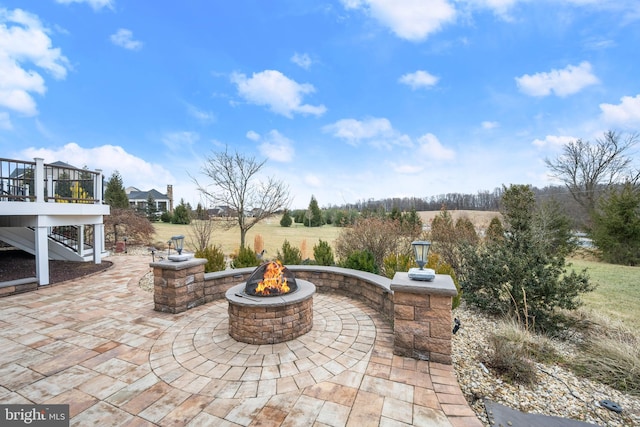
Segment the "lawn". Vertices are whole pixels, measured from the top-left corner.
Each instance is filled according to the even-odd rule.
[[[586,308],[599,312],[613,319],[618,319],[630,328],[636,331],[640,329],[640,267],[633,267],[609,264],[590,260],[578,259],[571,259],[573,266],[577,271],[586,268],[592,282],[598,286],[595,291],[582,296]]]
[[[281,227],[279,223],[281,217],[275,216],[259,223],[248,231],[245,244],[255,249],[255,239],[258,235],[262,237],[267,258],[275,258],[278,251],[282,251],[282,245],[286,238],[292,246],[301,249],[303,258],[313,258],[313,246],[317,244],[320,239],[327,241],[332,247],[342,228],[326,225],[319,227],[308,227],[295,223],[290,227]],[[220,246],[225,254],[229,255],[238,251],[240,244],[240,232],[238,226],[225,231],[221,223],[215,227],[211,240],[212,244]],[[193,234],[189,225],[181,225],[162,223],[154,223],[155,230],[154,242],[167,242],[172,236],[181,234],[185,236],[185,248],[189,249],[194,247],[191,243]]]

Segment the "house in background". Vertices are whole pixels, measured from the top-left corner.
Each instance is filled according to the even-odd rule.
[[[152,198],[155,204],[155,211],[161,213],[166,212],[173,213],[173,192],[172,185],[167,185],[166,195],[154,189],[146,191],[142,191],[134,187],[129,187],[125,189],[125,191],[128,197],[130,207],[140,211],[145,211],[150,197]]]

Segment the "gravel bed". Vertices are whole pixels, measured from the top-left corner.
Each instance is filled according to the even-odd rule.
[[[474,310],[462,306],[453,311],[453,315],[461,321],[461,328],[453,337],[453,363],[460,386],[472,408],[485,425],[489,426],[482,399],[487,398],[520,411],[575,419],[603,426],[640,426],[640,398],[622,393],[608,386],[578,377],[561,366],[536,363],[538,382],[531,387],[507,383],[498,377],[485,366],[489,349],[488,336],[499,327],[498,322]],[[557,352],[568,359],[578,350],[570,343],[551,340]],[[623,412],[619,414],[601,406],[602,400],[609,400],[617,403],[623,408]]]

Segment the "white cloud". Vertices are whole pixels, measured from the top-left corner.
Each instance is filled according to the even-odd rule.
[[[140,50],[143,46],[143,42],[136,40],[134,40],[132,31],[128,29],[120,28],[117,32],[111,35],[110,38],[111,42],[116,45],[124,48],[130,50]]]
[[[622,96],[620,104],[617,105],[605,103],[600,104],[601,114],[602,120],[606,122],[609,125],[617,125],[632,128],[636,128],[640,127],[640,93],[634,97],[630,96]]]
[[[324,105],[315,106],[307,104],[302,104],[302,99],[304,95],[315,92],[313,85],[306,83],[300,84],[282,74],[281,72],[274,70],[267,70],[253,74],[251,78],[247,78],[246,75],[239,73],[233,73],[230,80],[237,85],[238,92],[247,102],[258,105],[267,105],[271,111],[289,118],[293,117],[293,113],[308,114],[319,116],[325,113],[326,109]]]
[[[62,161],[80,168],[86,166],[91,170],[101,169],[107,180],[116,169],[121,174],[125,187],[132,186],[142,189],[148,189],[155,188],[159,190],[165,188],[166,184],[177,182],[171,173],[161,165],[148,162],[127,152],[121,146],[106,145],[90,148],[84,148],[75,143],[69,143],[59,148],[29,148],[22,150],[18,158],[25,158],[30,159],[38,157],[43,158],[46,164],[58,161]]]
[[[425,88],[429,88],[437,84],[439,78],[427,72],[422,70],[417,71],[412,73],[407,73],[400,77],[399,82],[410,86],[413,90]]]
[[[205,124],[212,123],[216,121],[216,117],[214,113],[209,111],[205,111],[198,108],[190,104],[187,104],[187,108],[188,114],[195,118],[200,122]]]
[[[247,132],[246,137],[251,140],[254,141],[259,141],[260,139],[260,135],[256,132],[251,130]]]
[[[309,69],[312,63],[312,61],[309,55],[305,53],[303,54],[296,53],[292,56],[291,61],[294,63],[304,69]]]
[[[584,61],[577,66],[569,65],[566,68],[559,70],[554,69],[549,72],[542,72],[531,75],[526,74],[521,77],[514,78],[521,92],[531,96],[548,96],[552,92],[556,95],[562,97],[576,93],[588,86],[599,83],[598,79],[592,72],[590,62]]]
[[[451,160],[455,158],[455,151],[451,149],[444,147],[435,135],[429,133],[422,136],[418,139],[419,148],[418,151],[420,156],[429,160]]]
[[[412,41],[423,41],[432,33],[439,31],[443,25],[453,21],[456,14],[454,7],[446,0],[341,0],[346,9],[362,9],[401,38]]]
[[[194,132],[186,131],[182,131],[178,132],[173,132],[165,134],[161,139],[164,145],[169,149],[174,152],[179,151],[183,151],[192,147],[200,138],[199,134]]]
[[[489,130],[494,129],[500,126],[499,122],[493,121],[483,121],[481,124],[482,128],[486,130]]]
[[[393,136],[394,132],[391,124],[389,120],[385,118],[368,118],[362,121],[354,119],[342,119],[332,124],[323,127],[323,131],[331,134],[335,137],[346,140],[350,145],[357,145],[363,140],[369,140],[377,138],[388,138]]]
[[[541,148],[548,147],[558,148],[563,146],[573,141],[577,140],[577,138],[569,136],[565,136],[547,135],[544,140],[536,139],[531,143],[536,146]]]
[[[271,130],[266,136],[262,137],[255,132],[251,131],[247,132],[247,137],[250,139],[260,143],[258,147],[260,153],[268,159],[278,162],[287,163],[292,161],[295,153],[292,141],[280,133],[276,130]]]
[[[322,188],[322,180],[317,176],[313,174],[306,174],[303,179],[304,183],[308,186],[316,188]]]
[[[37,115],[37,105],[31,94],[36,93],[43,96],[46,91],[45,79],[35,70],[27,68],[29,64],[45,70],[57,79],[64,79],[70,66],[66,57],[62,55],[60,48],[53,48],[47,29],[43,27],[37,16],[19,9],[12,10],[0,9],[0,105],[6,108],[28,116]]]
[[[57,3],[63,4],[80,3],[84,3],[88,4],[95,10],[99,10],[106,7],[106,8],[113,9],[114,1],[112,0],[56,0]]]
[[[509,12],[513,6],[521,0],[466,0],[466,3],[473,7],[480,8],[489,9],[496,15],[507,21],[511,21],[513,19],[509,16]]]

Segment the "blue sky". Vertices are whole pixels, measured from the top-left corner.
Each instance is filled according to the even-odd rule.
[[[425,197],[449,192],[472,193],[510,184],[550,185],[544,158],[557,156],[565,142],[578,138],[593,140],[609,129],[625,132],[640,131],[640,3],[636,0],[237,0],[140,1],[126,0],[0,0],[0,157],[29,160],[35,157],[103,170],[107,176],[118,169],[127,186],[164,191],[168,183],[174,185],[175,196],[195,205],[200,199],[190,176],[208,182],[199,172],[207,157],[226,148],[267,161],[263,173],[289,183],[293,208],[305,208],[313,194],[321,206],[392,197]]]

